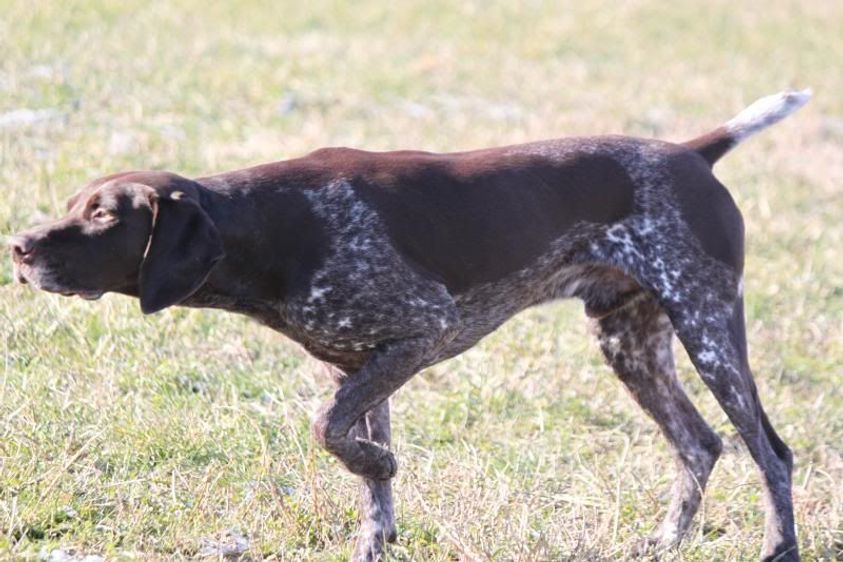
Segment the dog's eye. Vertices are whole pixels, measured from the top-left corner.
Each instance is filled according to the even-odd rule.
[[[91,220],[103,222],[112,220],[114,218],[111,212],[103,208],[96,208],[90,215]]]

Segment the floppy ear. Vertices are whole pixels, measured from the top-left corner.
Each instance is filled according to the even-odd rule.
[[[165,195],[151,194],[151,202],[153,214],[152,231],[139,274],[139,294],[142,313],[150,314],[176,304],[191,296],[205,281],[214,266],[224,255],[221,239],[215,225],[199,204],[180,191],[174,191]]]
[[[78,191],[67,200],[66,205],[66,211],[69,212],[76,204],[82,195],[82,191]]]

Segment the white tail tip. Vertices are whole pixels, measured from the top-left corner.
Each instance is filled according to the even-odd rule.
[[[807,103],[813,94],[810,88],[799,91],[795,90],[788,90],[772,95],[761,98],[753,103],[725,124],[726,128],[737,144],[749,136],[783,119],[796,111]]]

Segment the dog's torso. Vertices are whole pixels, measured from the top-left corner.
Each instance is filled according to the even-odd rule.
[[[218,307],[249,314],[302,344],[313,355],[350,371],[358,367],[378,345],[428,331],[430,326],[439,326],[447,335],[428,365],[467,349],[523,308],[556,298],[581,297],[592,316],[619,306],[639,287],[616,269],[645,239],[668,236],[677,229],[688,239],[686,221],[679,216],[686,193],[674,193],[664,175],[677,175],[691,168],[695,179],[687,190],[692,196],[705,164],[697,154],[670,143],[615,137],[556,140],[455,154],[435,154],[411,151],[376,153],[340,148],[319,150],[303,158],[196,180],[216,196],[225,198],[235,241],[250,237],[264,264],[248,263],[241,243],[217,269],[206,284],[187,304]],[[213,199],[205,204],[224,234],[228,217],[214,215]],[[246,207],[252,219],[245,227],[231,208]],[[231,277],[242,277],[247,297],[239,297]],[[262,209],[272,209],[275,216],[266,216]]]

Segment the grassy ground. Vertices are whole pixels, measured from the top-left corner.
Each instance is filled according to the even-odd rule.
[[[749,338],[759,389],[775,425],[797,453],[794,496],[802,554],[809,560],[843,559],[843,164],[843,3],[830,1],[592,2],[408,2],[393,8],[379,2],[229,2],[44,2],[0,0],[0,234],[61,213],[64,199],[88,179],[122,169],[167,168],[190,176],[298,155],[322,145],[350,145],[368,148],[466,149],[569,134],[620,132],[678,140],[706,131],[756,98],[790,85],[814,87],[816,98],[806,110],[731,154],[717,169],[744,211],[748,225],[747,292]],[[43,294],[12,284],[10,263],[0,263],[0,559],[35,559],[56,549],[118,560],[194,560],[217,541],[246,537],[252,559],[342,561],[355,523],[355,483],[309,437],[309,417],[329,389],[314,361],[285,339],[242,318],[215,312],[172,310],[144,319],[132,300],[111,295],[94,304]],[[515,561],[620,559],[663,516],[673,464],[660,435],[602,363],[577,303],[560,303],[525,312],[471,352],[419,375],[394,398],[399,536],[394,559],[428,561],[475,560]],[[692,561],[754,559],[760,547],[763,520],[757,475],[744,447],[683,356],[679,368],[690,394],[727,443],[694,530],[674,557]],[[24,107],[44,113],[9,113]]]

